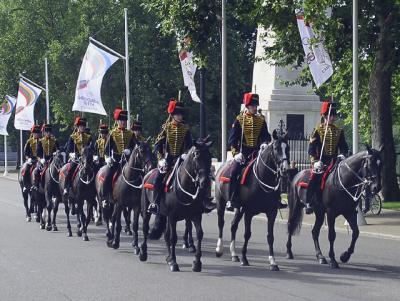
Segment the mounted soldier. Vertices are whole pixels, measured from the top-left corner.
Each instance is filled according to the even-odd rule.
[[[63,192],[64,196],[68,194],[70,189],[73,175],[78,165],[80,156],[82,155],[83,149],[87,146],[91,145],[92,141],[91,135],[86,132],[87,122],[85,118],[80,117],[76,117],[74,124],[75,128],[73,133],[71,134],[67,143],[67,152],[70,158],[69,167],[66,172],[65,179],[65,187]]]
[[[40,174],[45,166],[50,162],[53,156],[53,153],[59,149],[59,145],[57,140],[52,133],[52,126],[49,124],[43,124],[42,129],[43,137],[39,141],[37,154],[39,160],[36,168],[34,172],[34,179],[33,188],[38,190],[40,181]]]
[[[264,116],[258,113],[259,99],[259,95],[252,93],[244,93],[243,102],[245,109],[236,117],[231,129],[228,141],[233,157],[231,168],[230,187],[230,198],[225,208],[229,211],[232,211],[240,205],[237,199],[237,192],[239,184],[239,179],[243,169],[252,159],[256,158],[260,147],[265,146],[272,141]],[[278,208],[285,208],[286,204],[279,203]],[[278,199],[280,200],[280,195]]]
[[[133,132],[135,143],[136,144],[146,141],[146,140],[142,134],[142,122],[141,122],[138,120],[134,121],[133,122],[131,128]]]
[[[154,196],[153,203],[150,203],[148,210],[151,213],[157,214],[162,200],[164,200],[165,194],[164,188],[166,177],[173,169],[176,164],[180,164],[183,160],[187,152],[193,145],[192,137],[189,126],[184,121],[184,103],[171,98],[167,110],[169,116],[167,120],[163,125],[161,130],[158,136],[154,147],[158,158],[158,168],[154,185]],[[203,205],[204,211],[208,212],[214,209],[215,205],[211,203],[210,198],[205,198]]]
[[[36,164],[38,155],[37,154],[38,147],[40,138],[41,138],[41,129],[39,125],[33,125],[31,129],[31,134],[24,147],[24,155],[26,160],[29,165]]]
[[[98,165],[102,167],[105,163],[105,146],[108,139],[109,133],[109,129],[108,125],[102,123],[99,127],[99,138],[96,140],[95,145],[95,156],[97,156]]]
[[[310,138],[309,147],[308,152],[311,158],[312,170],[308,186],[306,198],[306,214],[311,214],[313,211],[313,206],[316,205],[313,200],[317,202],[321,202],[321,185],[322,179],[327,177],[331,170],[335,167],[336,163],[344,159],[347,154],[349,149],[345,137],[343,129],[333,124],[337,116],[336,104],[328,101],[322,103],[321,112],[321,122],[314,130]]]

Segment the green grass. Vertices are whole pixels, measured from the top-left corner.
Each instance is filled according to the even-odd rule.
[[[395,210],[399,210],[400,212],[400,202],[384,202],[383,204],[383,208],[386,209]]]

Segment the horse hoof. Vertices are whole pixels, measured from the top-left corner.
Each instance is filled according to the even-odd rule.
[[[223,252],[217,252],[216,250],[215,254],[217,258],[220,258],[223,254]]]
[[[106,245],[107,243],[107,247],[112,248],[113,246],[113,240],[107,240]]]
[[[53,226],[53,231],[58,231],[58,230],[57,226]]]
[[[202,264],[201,261],[194,261],[192,267],[192,271],[195,272],[201,272],[202,268]]]
[[[95,225],[98,226],[104,225],[103,224],[101,220],[97,221],[96,221]]]
[[[51,231],[52,230],[52,226],[48,225],[46,227],[46,231]]]
[[[84,236],[83,239],[83,241],[89,241],[89,240],[88,236]]]
[[[127,233],[128,236],[132,236],[133,234],[133,233],[130,229]]]
[[[349,258],[350,260],[350,254],[346,251],[342,253],[340,257],[341,262],[345,263],[348,262]]]
[[[279,271],[280,270],[278,266],[279,265],[270,265],[270,271]]]
[[[41,224],[40,227],[41,230],[45,229],[45,225],[43,224]]]
[[[82,231],[80,230],[78,230],[77,233],[76,233],[78,237],[81,237],[82,235]]]
[[[172,263],[168,266],[170,266],[170,270],[173,272],[177,272],[180,271],[179,267],[177,263]]]
[[[31,222],[32,218],[31,220],[31,217],[26,217],[26,222]]]
[[[139,247],[135,246],[134,249],[134,253],[135,255],[139,255],[140,251]]]
[[[112,245],[112,246],[114,249],[118,249],[120,245],[119,242],[114,242]]]
[[[72,237],[73,236],[71,231],[69,231],[67,235],[67,237]]]
[[[196,247],[194,246],[190,246],[189,249],[189,253],[195,253],[196,251]]]
[[[322,257],[318,259],[319,264],[327,264],[327,260],[323,257]]]
[[[249,262],[248,262],[247,258],[242,258],[241,265],[242,266],[250,266]]]
[[[288,252],[286,256],[286,258],[291,260],[295,258],[294,257],[292,252]]]
[[[147,252],[143,252],[141,249],[140,252],[139,257],[140,261],[144,262],[148,260],[147,259],[148,257]]]
[[[333,269],[339,269],[339,266],[337,262],[331,262],[330,264],[330,268]]]
[[[35,220],[38,224],[40,222],[40,218],[38,217],[36,217]]]
[[[234,257],[233,255],[231,259],[232,261],[233,262],[240,262],[239,258],[236,254]]]
[[[189,247],[190,246],[186,243],[183,243],[182,248],[183,249],[188,249]]]

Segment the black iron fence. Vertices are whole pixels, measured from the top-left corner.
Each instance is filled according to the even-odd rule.
[[[290,147],[290,161],[292,162],[294,161],[298,170],[302,170],[310,167],[310,155],[309,157],[308,152],[309,141],[308,139],[303,137],[304,138],[288,140],[288,143]]]

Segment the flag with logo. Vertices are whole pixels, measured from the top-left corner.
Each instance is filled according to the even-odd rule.
[[[296,14],[297,22],[305,55],[308,66],[309,65],[311,73],[315,83],[318,88],[333,75],[333,71],[332,63],[328,53],[323,45],[323,41],[321,37],[316,36],[312,28],[312,24],[304,20],[304,14],[302,10],[296,10]]]
[[[179,52],[179,57],[181,65],[184,81],[184,85],[189,88],[188,89],[190,93],[192,100],[196,102],[200,102],[200,99],[197,94],[196,89],[194,78],[196,72],[197,66],[194,62],[193,60],[193,56],[192,52],[188,52],[183,47]]]
[[[93,113],[103,115],[107,115],[102,103],[101,94],[101,87],[104,76],[106,72],[119,58],[103,50],[91,43],[90,43],[84,56],[77,83],[75,95],[75,100],[73,106],[72,111],[77,111]]]
[[[13,97],[6,95],[5,100],[1,105],[0,110],[0,135],[8,135],[7,128],[8,123],[11,116],[11,114],[14,108],[16,103],[16,99]]]
[[[14,125],[16,129],[29,131],[34,124],[34,107],[40,94],[42,90],[25,81],[21,78],[19,82],[19,87],[17,99],[16,104],[15,116]]]

